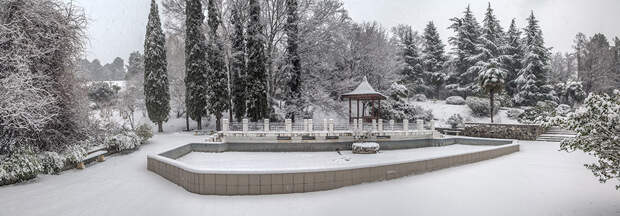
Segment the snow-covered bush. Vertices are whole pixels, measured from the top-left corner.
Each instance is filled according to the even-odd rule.
[[[140,143],[142,144],[146,144],[147,143],[149,139],[153,137],[152,127],[150,125],[146,124],[142,124],[136,128],[135,133],[140,139]]]
[[[471,109],[472,114],[476,116],[489,116],[490,110],[491,110],[490,105],[490,100],[486,98],[481,98],[475,97],[469,96],[471,97],[467,97],[466,102],[467,106]],[[495,115],[499,112],[500,103],[499,101],[495,101],[494,109],[493,111],[493,115]]]
[[[414,95],[412,99],[415,100],[413,101],[423,102],[427,101],[427,97],[423,94],[417,94],[415,95]]]
[[[403,98],[407,96],[407,94],[408,90],[406,86],[398,83],[396,82],[394,82],[387,91],[388,95],[394,99]]]
[[[507,116],[512,119],[518,119],[521,114],[523,114],[524,111],[520,109],[514,108],[507,110]]]
[[[458,127],[463,125],[464,121],[461,115],[459,114],[455,114],[448,118],[447,123],[454,129]]]
[[[424,119],[425,121],[429,121],[433,119],[433,115],[431,110],[427,110],[419,106],[409,104],[399,100],[399,101],[389,99],[381,101],[381,108],[380,117],[383,119],[391,119],[401,121],[404,119],[412,120],[417,119]]]
[[[36,154],[31,149],[27,148],[21,148],[21,147],[8,157],[1,161],[0,160],[0,165],[6,173],[4,176],[0,176],[0,185],[12,184],[24,181],[35,178],[37,175],[43,171],[43,167]]]
[[[589,169],[598,177],[600,182],[605,182],[611,179],[620,180],[620,135],[620,91],[616,90],[612,95],[602,94],[603,95],[590,94],[586,100],[584,109],[577,112],[569,116],[564,122],[564,126],[569,129],[573,130],[578,133],[576,138],[563,140],[561,144],[561,149],[569,152],[577,150],[581,150],[594,156],[598,159],[595,163],[584,165]],[[620,183],[615,188],[620,190]]]
[[[78,144],[74,145],[72,145],[68,146],[64,152],[63,151],[64,156],[68,162],[73,163],[79,163],[83,161],[86,157],[88,152],[87,151],[84,147]]]
[[[43,167],[43,173],[48,174],[55,174],[59,172],[64,168],[65,164],[66,158],[59,154],[55,152],[51,152],[47,151],[47,152],[40,153],[39,158]]]
[[[556,113],[559,115],[565,116],[566,115],[570,112],[571,112],[571,107],[568,105],[564,104],[560,104],[556,109]]]
[[[556,102],[550,101],[538,101],[535,107],[528,108],[519,116],[519,120],[521,123],[536,124],[541,124],[546,123],[549,117],[556,116],[556,109],[558,106]]]
[[[141,140],[140,138],[135,132],[131,131],[125,131],[123,132],[118,134],[107,138],[106,142],[107,148],[113,151],[119,152],[138,149],[137,148],[141,145]]]
[[[117,98],[120,87],[113,85],[110,84],[106,82],[92,82],[88,87],[88,98],[92,101],[96,103],[100,106],[103,106],[108,105],[116,98]]]
[[[586,92],[583,90],[583,86],[581,82],[573,81],[568,81],[564,83],[557,83],[554,87],[554,91],[559,102],[567,105],[574,106],[575,104],[583,102],[586,96]]]
[[[457,105],[464,105],[465,103],[465,99],[462,98],[464,97],[456,96],[453,96],[446,98],[446,104]]]

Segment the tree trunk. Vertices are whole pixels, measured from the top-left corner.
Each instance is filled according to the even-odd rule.
[[[492,89],[490,92],[490,106],[491,108],[490,113],[491,123],[495,122],[494,121],[493,119],[494,101],[494,92]]]
[[[197,125],[197,130],[202,130],[202,124],[201,117],[197,117],[197,121],[196,119]]]
[[[216,114],[216,131],[221,131],[222,129],[221,123],[222,115],[223,114],[220,113]]]
[[[189,118],[188,114],[186,112],[186,130],[189,131],[190,131]]]
[[[163,132],[163,124],[161,121],[157,123],[158,125],[158,132],[161,133]]]

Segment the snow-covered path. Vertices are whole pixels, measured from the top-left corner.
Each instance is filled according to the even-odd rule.
[[[180,134],[156,135],[151,144],[144,146],[137,152],[127,155],[115,156],[102,163],[97,163],[84,170],[72,170],[57,176],[42,176],[31,182],[15,185],[0,187],[0,215],[145,215],[620,215],[620,193],[614,189],[615,182],[600,184],[596,179],[582,164],[593,160],[583,153],[572,153],[558,152],[558,143],[532,142],[521,142],[521,152],[486,161],[388,181],[351,186],[329,191],[295,194],[256,196],[205,196],[190,193],[159,176],[146,170],[146,154],[158,152],[202,138]]]

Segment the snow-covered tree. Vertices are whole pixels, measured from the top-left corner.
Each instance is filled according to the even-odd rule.
[[[537,101],[554,100],[553,96],[550,92],[551,88],[547,83],[547,75],[550,69],[549,65],[550,55],[549,49],[544,46],[544,41],[540,27],[537,20],[532,12],[528,19],[528,25],[524,30],[523,48],[524,52],[524,57],[522,61],[523,68],[520,70],[518,78],[516,80],[518,93],[515,96],[515,103],[522,105],[534,105]]]
[[[577,132],[577,137],[572,139],[565,139],[561,144],[561,149],[570,152],[577,150],[581,150],[597,158],[597,161],[591,164],[584,165],[592,171],[595,176],[599,177],[600,182],[605,182],[613,179],[620,180],[620,158],[618,152],[620,152],[620,125],[620,92],[616,89],[612,95],[602,94],[590,94],[585,102],[585,108],[572,115],[564,122],[566,127]],[[615,187],[620,190],[620,183]]]
[[[245,37],[241,11],[236,8],[232,8],[230,21],[234,29],[231,38],[231,46],[230,71],[232,79],[231,93],[233,106],[233,111],[235,119],[239,122],[246,116],[246,96],[246,66]]]
[[[503,31],[489,3],[483,22],[483,25],[481,31],[482,33],[476,45],[477,55],[470,56],[469,60],[475,62],[475,65],[467,69],[467,73],[474,74],[481,78],[487,76],[482,73],[488,73],[488,70],[495,70],[496,67],[503,67],[501,59],[502,55],[501,48],[503,44]],[[484,81],[480,80],[481,85],[479,86],[484,88],[487,84],[483,85]],[[473,88],[474,92],[478,92],[477,88]],[[502,81],[502,88],[503,86],[503,79]],[[488,89],[487,92],[491,93]]]
[[[478,74],[471,73],[474,71],[468,70],[471,67],[478,61],[471,58],[481,53],[477,47],[481,33],[480,26],[469,6],[468,6],[464,12],[464,16],[461,18],[451,18],[452,23],[449,28],[457,34],[449,38],[449,42],[452,46],[454,56],[456,57],[451,61],[456,70],[450,78],[450,85],[447,87],[456,93],[466,97],[470,95],[477,86],[475,84],[475,80]]]
[[[422,64],[427,83],[433,88],[434,92],[433,96],[439,96],[439,92],[440,88],[444,83],[447,79],[447,75],[446,75],[444,70],[444,66],[447,60],[444,49],[445,46],[442,41],[433,22],[429,22],[426,27],[424,31],[423,40],[423,47],[421,59]]]
[[[205,37],[201,30],[204,18],[202,10],[202,5],[200,0],[186,0],[185,8],[186,10],[186,22],[185,26],[186,34],[185,42],[186,62],[185,61],[186,71],[185,83],[186,87],[186,108],[188,116],[197,122],[197,129],[202,130],[202,117],[208,116],[206,108],[208,99],[207,94],[207,78],[209,66],[206,61],[206,52]]]
[[[209,0],[207,5],[208,11],[208,18],[207,22],[209,27],[208,36],[209,34],[209,42],[207,60],[209,62],[208,85],[208,103],[207,105],[209,112],[216,116],[216,130],[221,131],[221,125],[222,113],[228,110],[230,105],[228,86],[228,76],[224,59],[224,51],[222,42],[218,34],[218,29],[220,25],[220,16],[215,0]]]
[[[494,110],[494,96],[500,93],[504,88],[505,82],[505,78],[507,73],[506,71],[497,60],[496,58],[492,58],[488,63],[484,62],[482,68],[481,72],[479,75],[478,79],[480,83],[480,87],[484,90],[489,94],[490,102],[490,112],[491,122],[493,122]]]
[[[247,51],[248,55],[247,72],[247,87],[248,103],[247,116],[253,121],[257,121],[269,117],[270,110],[267,95],[267,81],[266,60],[264,48],[265,44],[263,32],[263,25],[261,22],[261,8],[258,0],[250,0],[250,5],[249,18],[247,30]]]
[[[398,37],[398,46],[400,49],[400,53],[403,63],[400,73],[402,77],[401,82],[417,93],[426,93],[430,92],[430,88],[427,85],[423,70],[420,54],[416,39],[416,35],[411,26],[406,25],[402,25],[393,29],[394,34]]]
[[[144,49],[144,86],[145,102],[149,119],[158,125],[158,131],[163,133],[163,123],[168,121],[170,110],[170,103],[169,84],[167,70],[167,65],[165,44],[165,37],[161,25],[157,3],[153,0],[151,2],[151,9],[147,24]]]
[[[507,32],[506,33],[505,44],[502,50],[505,56],[503,64],[507,71],[506,82],[506,90],[509,96],[512,97],[516,94],[516,85],[515,81],[517,77],[519,72],[522,68],[521,63],[523,56],[521,41],[521,32],[516,24],[516,20],[512,19],[511,23]]]
[[[287,65],[286,67],[288,80],[287,85],[285,99],[287,115],[286,117],[295,121],[296,117],[301,117],[306,104],[302,95],[302,72],[301,61],[299,53],[299,31],[298,0],[286,0],[287,14],[286,32],[287,38]]]

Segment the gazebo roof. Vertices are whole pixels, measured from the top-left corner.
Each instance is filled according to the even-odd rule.
[[[365,99],[365,100],[386,99],[386,97],[382,94],[374,90],[374,88],[369,84],[366,76],[365,75],[362,81],[358,86],[356,89],[351,92],[344,94],[341,95],[341,98]]]

